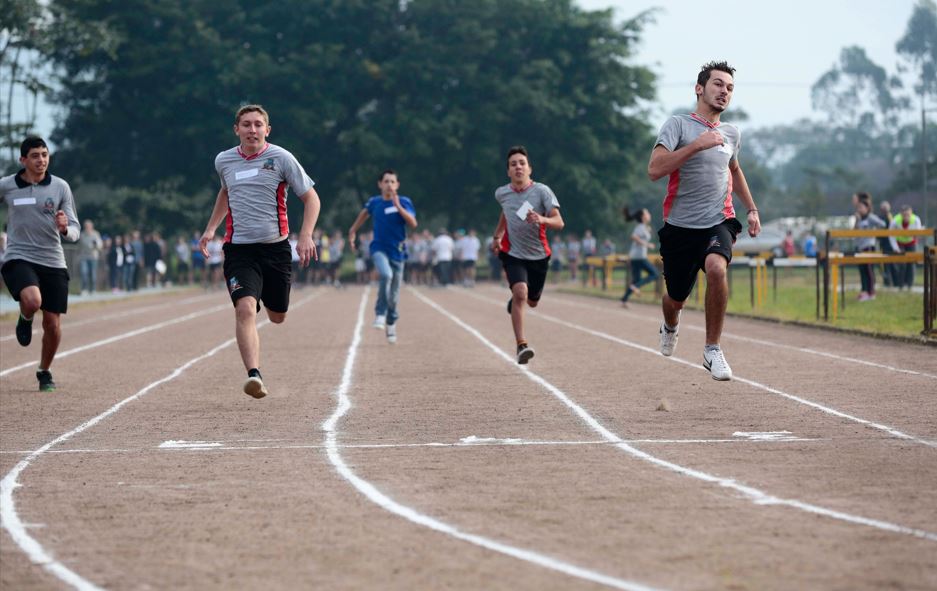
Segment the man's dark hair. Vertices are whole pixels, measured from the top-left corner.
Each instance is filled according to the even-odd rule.
[[[391,174],[398,178],[399,181],[399,176],[395,170],[390,168],[388,168],[381,172],[380,176],[379,174],[378,182],[381,182],[387,174]]]
[[[26,157],[31,149],[44,148],[48,149],[46,142],[41,137],[35,136],[30,136],[23,141],[20,147],[21,157]]]
[[[865,204],[871,208],[872,203],[872,199],[871,195],[867,192],[860,192],[862,191],[856,193],[857,200]]]
[[[734,77],[736,69],[730,66],[726,61],[716,62],[715,60],[703,65],[697,79],[697,84],[704,87],[710,78],[713,70],[724,72]]]
[[[529,158],[528,153],[525,147],[521,145],[512,146],[508,151],[507,157],[507,161],[510,161],[511,156],[516,154],[520,154],[524,155],[527,159],[529,164]]]

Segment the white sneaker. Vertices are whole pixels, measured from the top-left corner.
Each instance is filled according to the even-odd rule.
[[[392,344],[397,343],[396,325],[387,324],[386,327],[386,336],[389,343]]]
[[[386,315],[377,315],[372,325],[373,328],[381,330],[385,329],[386,323]]]
[[[727,362],[721,349],[710,351],[704,349],[703,362],[703,366],[709,370],[713,379],[721,381],[727,381],[732,379],[732,370]]]
[[[660,327],[660,351],[663,356],[672,356],[678,340],[678,336],[679,326],[672,332],[666,329],[663,322]]]
[[[253,376],[248,378],[243,387],[243,391],[250,396],[257,399],[265,397],[268,393],[268,392],[261,379]]]

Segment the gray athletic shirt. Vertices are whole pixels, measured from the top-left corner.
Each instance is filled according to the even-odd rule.
[[[709,228],[735,216],[732,200],[732,182],[728,167],[730,161],[737,160],[740,148],[740,131],[735,126],[725,123],[714,125],[692,113],[691,115],[674,115],[665,122],[661,129],[656,143],[673,152],[691,143],[704,132],[715,129],[723,136],[726,144],[698,152],[691,157],[677,170],[671,173],[667,193],[663,205],[663,220],[672,225],[687,228]]]
[[[47,173],[43,181],[37,184],[29,183],[20,176],[22,169],[19,173],[0,178],[0,202],[8,205],[8,245],[1,262],[18,259],[53,268],[67,268],[61,239],[74,243],[79,239],[80,227],[75,208],[73,195],[67,182],[60,178]],[[68,226],[67,235],[60,234],[55,223],[55,215],[60,209],[66,214]]]
[[[507,224],[507,229],[501,241],[500,249],[513,257],[528,260],[541,260],[551,255],[551,251],[546,235],[546,228],[543,224],[537,225],[531,224],[519,218],[517,212],[526,200],[536,213],[545,216],[555,208],[560,207],[556,196],[547,185],[533,181],[528,187],[521,191],[516,191],[510,183],[495,190],[495,198],[501,204]]]
[[[219,153],[215,160],[215,166],[223,187],[228,190],[228,212],[226,220],[225,242],[241,244],[274,242],[289,234],[286,206],[287,186],[300,196],[305,193],[315,185],[293,155],[281,147],[269,143],[262,151],[250,156],[244,154],[236,147]]]
[[[631,239],[631,245],[629,255],[630,259],[647,259],[648,247]],[[637,237],[649,243],[651,239],[651,232],[648,226],[639,222],[632,232],[632,237]]]

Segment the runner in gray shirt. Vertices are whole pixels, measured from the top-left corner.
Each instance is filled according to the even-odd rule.
[[[734,126],[720,123],[720,115],[729,105],[734,89],[734,69],[724,62],[711,62],[702,68],[695,85],[696,111],[689,115],[672,117],[662,127],[648,166],[649,178],[654,181],[669,175],[668,191],[664,203],[664,227],[658,232],[667,290],[662,303],[664,319],[660,329],[660,351],[665,356],[671,356],[677,343],[679,314],[694,285],[699,270],[704,269],[707,276],[705,313],[706,319],[706,343],[703,354],[703,364],[716,380],[730,380],[733,374],[719,346],[728,298],[727,270],[736,236],[743,229],[735,216],[732,198],[733,191],[747,208],[748,234],[755,237],[760,231],[760,221],[756,207],[739,163],[740,133]]]
[[[516,146],[509,149],[507,161],[510,183],[497,189],[494,196],[503,209],[493,236],[492,249],[499,254],[512,294],[507,307],[510,314],[517,345],[516,359],[519,364],[526,364],[534,355],[534,350],[528,345],[524,333],[524,316],[525,304],[533,308],[539,304],[548,269],[551,252],[545,229],[562,230],[564,222],[559,210],[558,200],[549,187],[531,180],[532,167],[529,162],[526,149],[522,146]]]
[[[0,178],[0,202],[8,205],[8,244],[0,270],[12,296],[20,304],[20,314],[16,328],[17,341],[24,347],[31,343],[33,316],[39,309],[43,311],[43,332],[42,351],[37,376],[40,391],[54,391],[56,387],[49,370],[61,340],[60,315],[67,312],[69,278],[61,240],[76,242],[79,237],[79,223],[76,215],[73,197],[68,183],[48,173],[49,153],[46,143],[39,137],[30,137],[22,142],[20,162],[25,167],[14,175]]]
[[[259,370],[260,348],[256,319],[262,301],[270,321],[278,324],[284,321],[288,310],[292,271],[292,250],[288,240],[289,228],[286,211],[287,186],[293,190],[304,204],[304,215],[296,246],[302,268],[317,256],[312,236],[320,209],[320,200],[310,179],[292,154],[265,141],[271,130],[268,113],[259,105],[248,105],[238,109],[233,129],[240,141],[239,146],[220,153],[214,162],[222,182],[209,222],[198,243],[204,257],[209,258],[207,247],[221,221],[226,218],[223,270],[226,283],[236,314],[236,336],[241,356],[248,375],[242,391],[256,399],[269,394]]]

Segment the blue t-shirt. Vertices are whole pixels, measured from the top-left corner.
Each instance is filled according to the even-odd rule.
[[[364,206],[373,220],[373,237],[368,251],[373,254],[378,251],[385,253],[391,260],[403,260],[407,259],[406,246],[406,223],[391,200],[386,200],[380,195],[370,198]],[[416,215],[412,201],[407,197],[400,195],[399,199],[401,206],[414,216]]]

